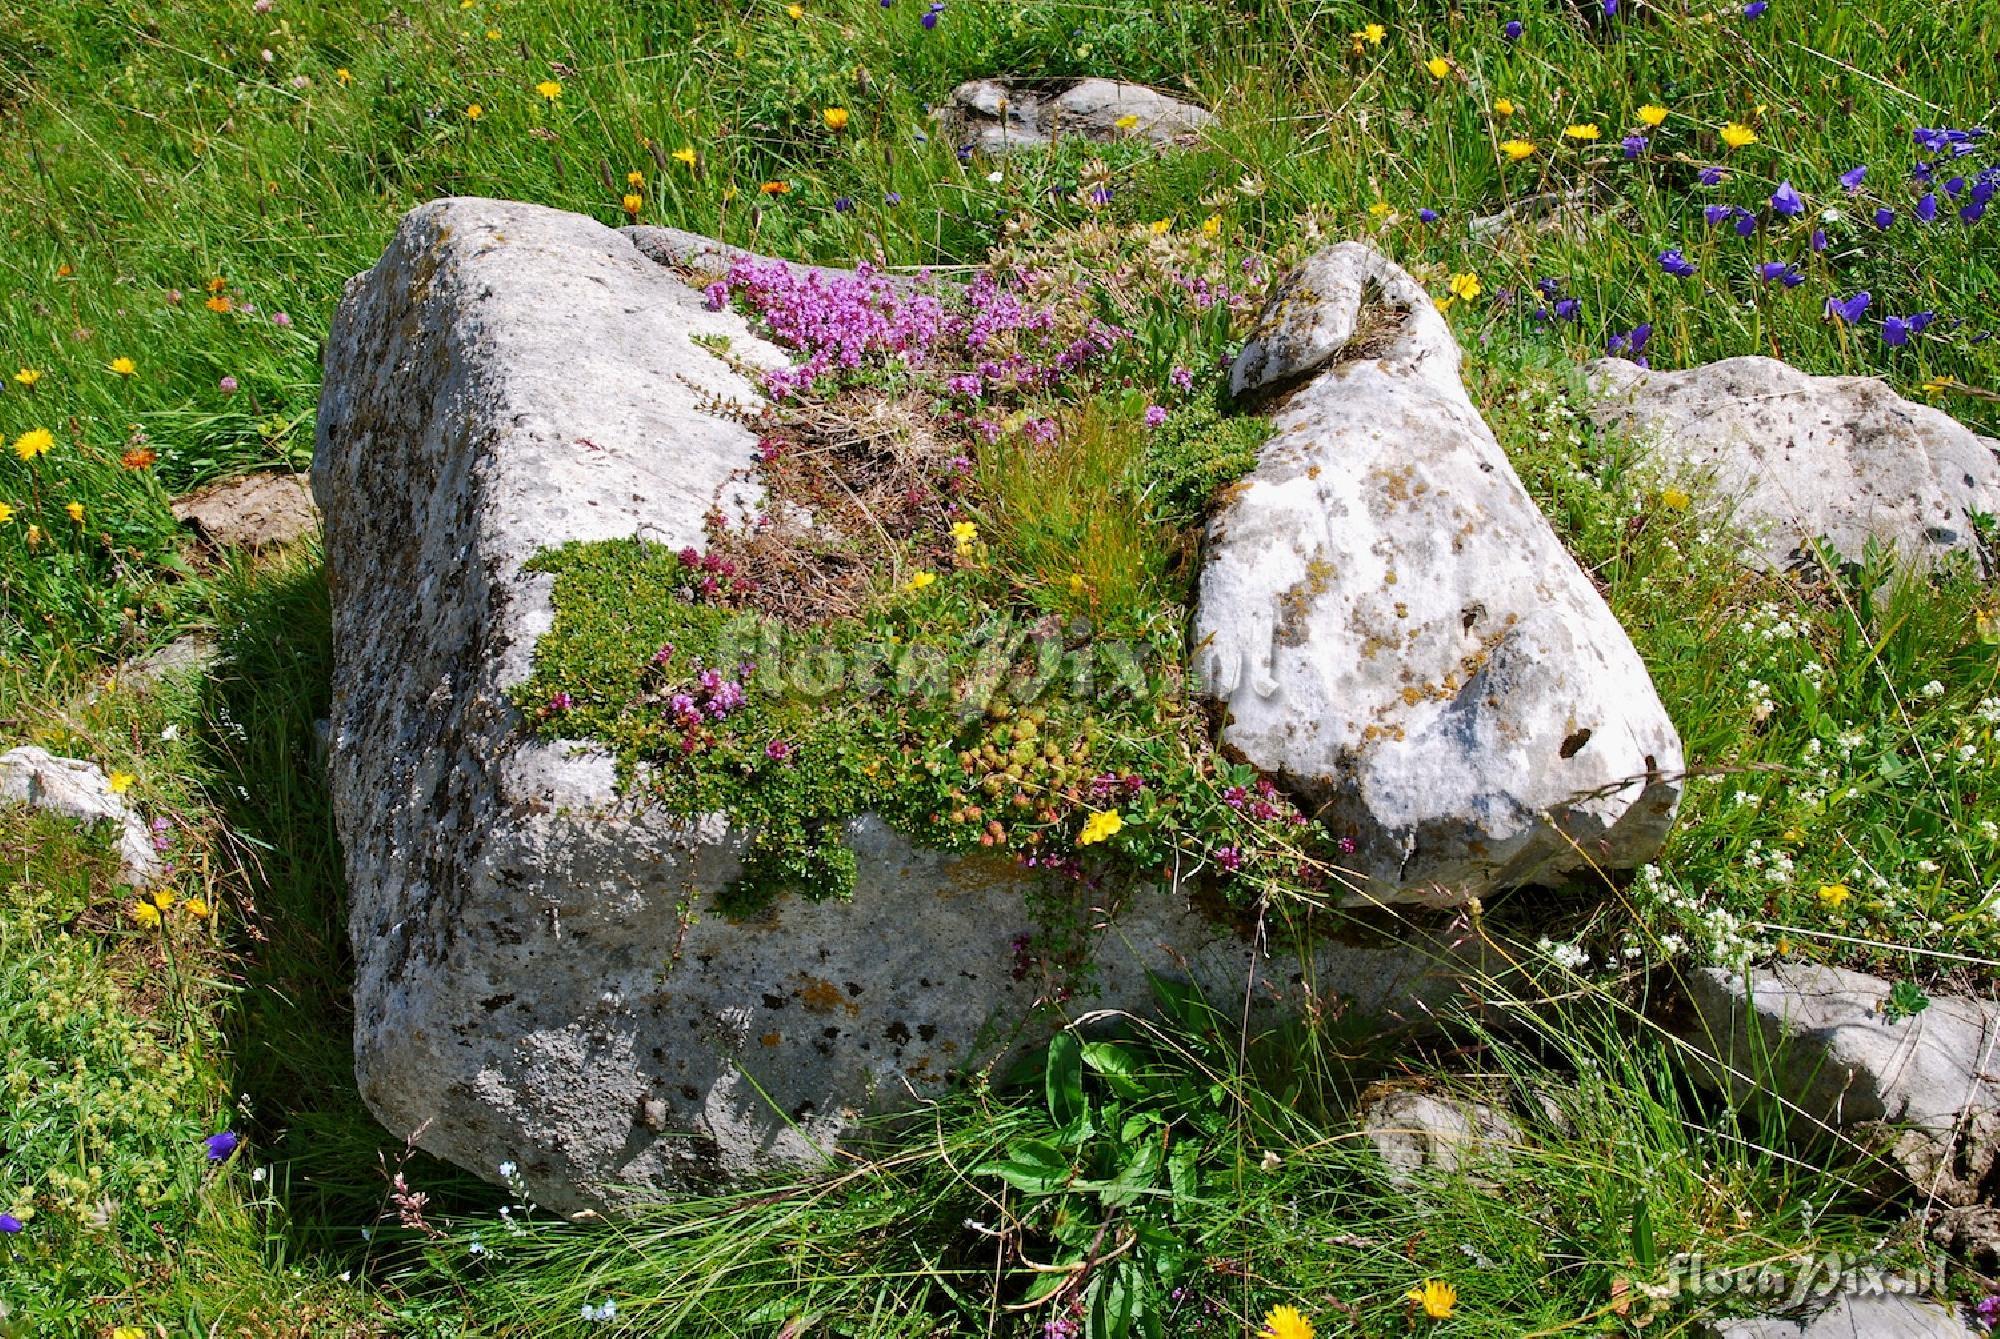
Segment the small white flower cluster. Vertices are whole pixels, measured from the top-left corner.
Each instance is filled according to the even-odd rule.
[[[1705,899],[1688,893],[1667,878],[1657,865],[1648,864],[1639,869],[1634,887],[1635,899],[1642,908],[1656,908],[1684,926],[1710,962],[1732,965],[1769,952],[1769,946],[1756,939],[1738,916],[1724,907],[1710,906]],[[1689,940],[1677,934],[1662,935],[1662,947],[1672,944],[1671,954],[1687,950]]]
[[[1537,941],[1537,950],[1558,966],[1571,971],[1579,971],[1588,966],[1591,956],[1581,945],[1573,942],[1556,942],[1545,935]]]
[[[608,1323],[616,1318],[616,1305],[614,1300],[608,1298],[601,1304],[595,1307],[587,1303],[580,1306],[579,1317],[582,1321],[592,1323]]]
[[[1754,722],[1763,723],[1774,713],[1775,705],[1770,685],[1757,678],[1750,678],[1745,685],[1751,707],[1751,717]]]
[[[1781,847],[1766,849],[1762,839],[1752,839],[1742,857],[1743,863],[1748,868],[1760,871],[1767,882],[1780,887],[1790,886],[1794,882],[1795,864],[1792,853]]]
[[[1976,719],[1986,724],[2000,726],[2000,697],[1985,697],[1977,704],[1972,713]]]
[[[1802,637],[1804,630],[1773,602],[1764,602],[1737,626],[1743,635],[1756,638],[1766,643],[1792,642]]]

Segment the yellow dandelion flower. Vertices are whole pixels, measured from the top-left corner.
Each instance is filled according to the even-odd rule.
[[[1140,123],[1140,118],[1135,115],[1129,114],[1118,118],[1114,122],[1115,127],[1124,132],[1129,133],[1137,129]]]
[[[12,505],[5,503],[0,503],[0,524],[4,524],[11,521],[16,511]]]
[[[635,188],[642,188],[646,180],[642,171],[633,170],[628,172],[626,176],[626,182],[628,186]]]
[[[562,85],[556,80],[544,80],[537,84],[534,91],[551,103],[556,101],[562,96]]]
[[[497,28],[489,28],[485,33],[486,40],[495,41],[501,40],[502,36],[502,32]]]
[[[1211,215],[1205,219],[1201,226],[1201,231],[1204,236],[1213,237],[1218,236],[1223,222],[1219,215]]]
[[[1662,505],[1671,511],[1686,511],[1691,505],[1692,498],[1688,492],[1678,487],[1668,487],[1662,491],[1660,498]]]
[[[1365,25],[1359,32],[1359,36],[1370,45],[1380,47],[1386,35],[1386,28],[1379,24],[1370,23]]]
[[[1755,132],[1746,126],[1735,122],[1729,122],[1724,125],[1720,133],[1723,141],[1729,148],[1741,148],[1755,143],[1759,140]]]
[[[1452,68],[1451,62],[1447,58],[1441,57],[1432,57],[1427,60],[1424,67],[1433,78],[1443,80],[1450,75]]]
[[[671,157],[689,167],[693,167],[697,160],[696,151],[691,147],[683,147],[672,152]]]
[[[131,358],[122,356],[112,360],[108,366],[110,371],[119,376],[130,376],[136,373],[136,364]]]
[[[123,795],[128,791],[136,779],[134,774],[122,771],[114,771],[109,774],[108,783],[110,788],[114,794]]]
[[[1295,1307],[1288,1305],[1272,1307],[1265,1315],[1262,1326],[1258,1332],[1258,1339],[1314,1339],[1315,1330],[1311,1322]]]
[[[919,592],[934,584],[937,579],[935,573],[926,570],[914,573],[906,583],[906,589],[913,592]]]
[[[1821,884],[1816,893],[1821,903],[1830,909],[1837,909],[1851,898],[1851,890],[1843,883]]]
[[[1535,144],[1529,140],[1511,139],[1500,143],[1499,149],[1509,160],[1518,162],[1531,156],[1536,150]]]
[[[847,109],[840,107],[831,107],[822,110],[822,120],[828,129],[836,132],[845,129],[849,123],[850,114]]]
[[[32,388],[42,379],[43,373],[39,370],[21,366],[13,376],[13,380],[25,388]]]
[[[1581,123],[1567,126],[1563,133],[1566,138],[1581,141],[1595,141],[1601,137],[1600,127],[1595,123]]]
[[[82,525],[85,515],[85,509],[82,503],[73,501],[66,504],[64,510],[73,522]]]
[[[156,908],[162,911],[169,910],[177,900],[176,894],[168,889],[160,889],[153,894],[152,901]]]
[[[628,193],[622,197],[621,204],[623,211],[630,217],[636,217],[643,206],[643,198],[637,193]]]
[[[1493,106],[1494,113],[1501,118],[1507,118],[1513,116],[1516,111],[1516,106],[1510,99],[1503,97],[1496,100]]]
[[[467,106],[465,114],[468,119],[477,122],[483,115],[483,107],[477,103],[472,103]]]
[[[1468,272],[1454,273],[1450,278],[1448,285],[1451,296],[1469,302],[1475,301],[1483,292],[1483,286],[1476,274]]]
[[[158,929],[161,923],[160,910],[150,902],[140,901],[129,907],[129,914],[143,929]]]
[[[213,911],[203,899],[197,897],[189,899],[182,904],[183,910],[190,918],[200,920],[208,919]]]
[[[1648,104],[1640,107],[1637,113],[1639,120],[1646,126],[1656,128],[1667,119],[1669,112],[1667,108],[1654,104]]]
[[[1422,1285],[1408,1290],[1405,1295],[1406,1299],[1419,1305],[1427,1317],[1434,1319],[1446,1319],[1452,1315],[1457,1301],[1457,1290],[1453,1285],[1439,1280],[1427,1280]]]
[[[802,4],[794,3],[787,6],[786,12],[789,18],[796,22],[803,19],[805,12]]]
[[[342,86],[350,85],[353,81],[352,71],[344,66],[335,71],[336,82]]]
[[[1122,830],[1124,823],[1121,815],[1115,811],[1092,812],[1085,823],[1077,840],[1079,846],[1095,844],[1112,836]]]
[[[27,431],[16,438],[11,447],[20,460],[27,462],[46,454],[54,444],[53,434],[45,428],[35,428]]]

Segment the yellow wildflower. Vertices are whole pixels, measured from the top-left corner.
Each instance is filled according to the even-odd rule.
[[[546,100],[552,103],[559,99],[562,94],[562,85],[557,80],[545,80],[538,83],[534,90]]]
[[[1937,394],[1945,392],[1958,384],[1953,376],[1946,375],[1939,375],[1924,382],[1920,389],[1927,394]]]
[[[1314,1339],[1315,1329],[1309,1320],[1295,1307],[1287,1305],[1272,1307],[1265,1315],[1262,1326],[1258,1332],[1258,1339]]]
[[[1563,133],[1565,137],[1580,141],[1595,141],[1601,137],[1600,127],[1595,123],[1583,123],[1567,126]]]
[[[1078,846],[1098,843],[1121,831],[1124,824],[1121,815],[1115,811],[1092,812],[1078,836]]]
[[[1137,129],[1140,123],[1139,116],[1129,114],[1115,119],[1114,125],[1120,130],[1129,133]]]
[[[146,1339],[145,1331],[136,1326],[117,1326],[111,1332],[110,1339]]]
[[[1072,573],[1068,578],[1068,586],[1071,593],[1076,594],[1081,593],[1085,588],[1085,578],[1079,573]]]
[[[79,502],[72,501],[65,504],[65,511],[72,521],[78,524],[82,524],[85,516],[85,507]]]
[[[796,22],[802,20],[805,12],[802,4],[794,3],[787,6],[786,12],[789,18]]]
[[[634,170],[627,173],[626,180],[627,185],[636,189],[644,186],[645,180],[643,172]]]
[[[1662,491],[1660,498],[1662,505],[1673,511],[1685,511],[1690,507],[1692,498],[1689,493],[1678,487],[1668,487]]]
[[[1201,226],[1201,231],[1204,236],[1213,237],[1218,235],[1221,229],[1222,221],[1220,215],[1212,215],[1205,219]]]
[[[1518,162],[1532,155],[1536,147],[1531,141],[1516,139],[1500,142],[1499,149],[1509,160]]]
[[[847,109],[840,107],[832,107],[822,110],[822,119],[829,130],[837,132],[846,128],[850,119],[850,115]]]
[[[16,438],[11,447],[20,460],[27,462],[46,454],[52,448],[54,441],[52,433],[48,429],[38,428],[27,431]]]
[[[1639,120],[1646,126],[1656,128],[1662,124],[1668,117],[1669,113],[1667,108],[1654,104],[1648,104],[1640,107],[1637,113]]]
[[[1740,123],[1730,122],[1724,125],[1720,133],[1724,143],[1732,149],[1744,147],[1757,142],[1758,138],[1754,131]]]
[[[1378,219],[1386,217],[1391,211],[1390,205],[1385,201],[1378,200],[1368,207],[1368,212],[1371,217]]]
[[[937,579],[935,573],[926,570],[914,573],[908,580],[906,584],[906,589],[915,592],[921,591],[934,584]]]
[[[1452,1315],[1457,1301],[1457,1291],[1453,1285],[1439,1280],[1428,1280],[1423,1284],[1407,1291],[1404,1297],[1420,1306],[1425,1315],[1433,1319],[1446,1319]]]
[[[1172,229],[1172,219],[1163,218],[1152,222],[1149,226],[1151,234],[1157,236],[1164,235]]]
[[[1483,291],[1483,287],[1476,274],[1468,272],[1455,273],[1450,277],[1448,287],[1453,297],[1469,302],[1476,300]]]
[[[208,919],[212,913],[211,909],[204,899],[198,898],[189,898],[183,905],[183,910],[190,918],[200,920]]]
[[[1496,100],[1493,107],[1495,114],[1503,119],[1513,116],[1516,111],[1516,106],[1510,99],[1503,97]]]
[[[114,770],[109,774],[108,783],[110,788],[114,794],[122,795],[127,792],[136,779],[134,774],[127,772]]]
[[[26,367],[22,367],[13,375],[13,380],[25,388],[33,388],[44,375],[40,370]]]
[[[0,524],[4,524],[12,520],[16,510],[10,504],[0,503]]]
[[[161,918],[159,909],[149,902],[141,901],[134,904],[129,910],[130,915],[143,929],[156,929],[160,926]]]
[[[474,103],[467,106],[465,113],[466,117],[473,121],[479,120],[483,115],[483,108],[479,103]]]
[[[1443,57],[1431,57],[1425,63],[1425,69],[1436,79],[1443,80],[1450,75],[1452,67],[1450,61]]]
[[[112,360],[108,366],[110,371],[119,376],[132,376],[136,371],[136,364],[131,358],[122,356]]]
[[[1817,896],[1822,904],[1830,909],[1836,909],[1849,900],[1852,892],[1843,882],[1819,885]]]
[[[979,534],[975,523],[968,521],[959,521],[950,526],[950,533],[961,555],[968,553]]]
[[[170,910],[178,898],[170,889],[160,889],[153,894],[152,901],[155,907],[162,911]]]
[[[1374,23],[1368,23],[1360,30],[1358,35],[1371,46],[1380,46],[1386,34],[1386,30],[1382,25]]]
[[[352,71],[345,67],[336,69],[335,75],[337,82],[343,86],[350,85],[353,81]]]
[[[485,33],[486,39],[490,41],[497,41],[501,39],[503,33],[497,28],[489,28]]]
[[[694,166],[697,160],[696,151],[691,147],[684,147],[674,151],[671,155],[674,159],[690,167]]]
[[[639,194],[629,193],[622,197],[621,204],[623,211],[630,217],[636,218],[643,205],[643,199]]]

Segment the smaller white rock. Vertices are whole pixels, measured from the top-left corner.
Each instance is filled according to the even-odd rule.
[[[1859,1295],[1845,1292],[1837,1295],[1830,1305],[1810,1318],[1757,1317],[1716,1323],[1710,1331],[1714,1339],[1969,1339],[1978,1334],[1945,1305],[1926,1299],[1894,1294]]]
[[[1505,1160],[1511,1147],[1518,1146],[1522,1135],[1507,1112],[1485,1103],[1449,1099],[1415,1088],[1399,1087],[1365,1098],[1356,1112],[1364,1135],[1386,1164],[1389,1182],[1400,1189],[1415,1184],[1424,1173],[1447,1174]]]
[[[1211,113],[1202,108],[1143,85],[1090,77],[1059,86],[1040,87],[1002,79],[971,80],[954,89],[950,103],[933,115],[985,153],[997,154],[1044,147],[1065,133],[1103,142],[1133,136],[1163,147],[1186,142],[1215,121]]]
[[[159,875],[159,861],[144,820],[111,787],[108,776],[94,763],[58,756],[36,746],[20,746],[0,755],[0,801],[23,803],[85,822],[111,822],[119,827],[118,849],[126,879],[135,885],[146,883]]]

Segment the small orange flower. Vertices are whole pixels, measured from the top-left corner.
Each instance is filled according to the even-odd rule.
[[[232,309],[232,300],[225,294],[217,293],[207,298],[205,304],[208,309],[219,314],[228,314]]]
[[[643,200],[641,196],[635,193],[629,193],[623,196],[621,203],[624,212],[630,219],[636,219],[643,205]]]
[[[761,193],[768,196],[776,196],[789,194],[791,190],[790,182],[782,180],[765,181],[760,187]]]
[[[157,454],[149,448],[140,447],[125,451],[121,457],[121,465],[128,470],[139,470],[151,467],[157,461]]]

